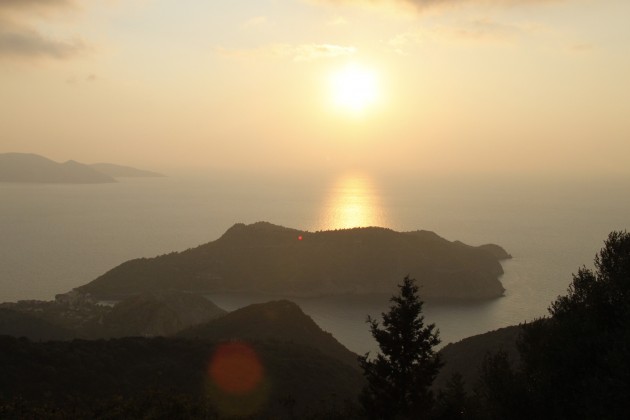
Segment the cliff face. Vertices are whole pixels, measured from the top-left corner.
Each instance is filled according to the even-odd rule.
[[[424,299],[479,299],[500,297],[504,290],[498,278],[503,272],[499,259],[506,252],[497,246],[472,247],[459,242],[450,242],[428,231],[400,232],[376,227],[317,232],[306,232],[260,222],[250,225],[236,224],[216,241],[179,253],[173,253],[149,259],[137,259],[126,262],[78,289],[101,299],[118,298],[151,290],[170,289],[191,291],[200,293],[239,292],[279,294],[286,296],[313,296],[329,294],[389,294],[407,273],[419,281]]]

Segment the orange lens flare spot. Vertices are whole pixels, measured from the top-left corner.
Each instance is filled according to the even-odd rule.
[[[262,381],[263,377],[263,369],[258,356],[252,347],[243,342],[232,342],[220,345],[216,350],[212,357],[209,368],[209,374],[216,385],[223,391],[229,394],[238,395],[248,394],[256,389]]]

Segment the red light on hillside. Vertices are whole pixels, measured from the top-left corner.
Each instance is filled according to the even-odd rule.
[[[303,240],[303,236],[301,235],[299,235],[298,238],[299,241],[302,241]]]

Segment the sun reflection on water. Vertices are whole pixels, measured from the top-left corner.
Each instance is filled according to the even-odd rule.
[[[376,190],[370,178],[364,175],[356,174],[350,174],[339,178],[331,189],[323,210],[322,221],[322,229],[342,229],[358,227],[377,226],[387,226],[386,220],[382,213],[380,204]]]

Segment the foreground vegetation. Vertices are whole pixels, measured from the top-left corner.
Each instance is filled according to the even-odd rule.
[[[383,314],[385,330],[380,329],[375,321],[371,321],[371,329],[383,352],[371,364],[365,357],[361,361],[370,385],[365,388],[362,401],[369,417],[399,419],[425,418],[454,419],[625,419],[630,411],[630,312],[630,233],[612,231],[596,258],[594,271],[583,267],[574,276],[567,295],[558,297],[549,310],[550,316],[522,326],[521,333],[517,340],[518,362],[511,361],[506,351],[487,354],[472,393],[468,394],[461,375],[455,374],[434,400],[430,387],[440,364],[439,356],[431,351],[439,341],[432,325],[424,326],[421,314],[422,304],[408,278],[401,286],[401,295],[392,299],[393,304],[388,313]]]
[[[113,406],[120,402],[121,408],[113,411],[128,410],[154,405],[153,411],[171,405],[188,407],[182,414],[183,418],[186,412],[216,412],[224,416],[235,415],[305,415],[335,408],[341,410],[346,400],[355,401],[363,382],[359,371],[312,348],[291,343],[270,341],[248,343],[261,365],[263,374],[250,390],[235,393],[218,386],[210,371],[213,356],[221,342],[199,339],[151,338],[130,338],[90,341],[84,340],[38,343],[6,336],[0,338],[0,396],[5,414],[12,411],[18,413],[28,407],[50,411],[51,406],[63,413],[79,410],[86,413],[99,407]],[[166,401],[162,398],[151,400],[151,395],[170,395]],[[104,411],[100,416],[107,419],[111,413]]]
[[[279,302],[247,308],[211,322],[204,327],[190,329],[180,338],[133,338],[39,342],[5,336],[0,338],[0,418],[142,418],[146,419],[199,418],[259,418],[498,419],[622,419],[630,412],[630,283],[630,233],[612,231],[595,260],[595,271],[582,267],[574,277],[567,293],[551,304],[549,316],[524,325],[492,333],[466,343],[466,354],[453,359],[453,345],[442,360],[433,348],[440,342],[434,325],[424,325],[418,289],[410,278],[405,279],[381,323],[369,319],[371,330],[382,350],[375,358],[361,357],[359,363],[365,377],[344,351],[310,323],[292,302]],[[513,343],[511,352],[499,351],[487,353],[474,379],[455,373],[437,389],[432,383],[444,360],[459,360],[458,366],[473,365],[474,351],[468,352],[479,340],[488,343]],[[224,345],[243,350],[227,354],[227,375],[222,381],[216,355]],[[282,329],[269,334],[266,320],[260,321],[264,312],[270,320],[290,319]],[[232,380],[237,377],[252,386],[243,388]],[[307,344],[315,340],[320,341],[318,349]]]

